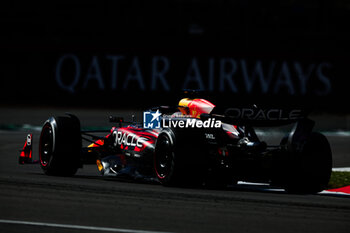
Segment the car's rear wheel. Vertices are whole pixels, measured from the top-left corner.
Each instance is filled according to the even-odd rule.
[[[163,132],[158,136],[156,145],[154,162],[154,166],[156,174],[161,183],[166,184],[171,184],[174,179],[175,164],[175,160],[174,143],[172,140],[171,135],[168,134]]]
[[[170,129],[162,131],[158,136],[155,148],[154,159],[154,169],[160,183],[167,186],[190,186],[199,185],[202,183],[204,176],[204,168],[203,163],[205,158],[201,149],[195,146],[201,145],[195,142],[196,138],[195,135],[191,135],[190,131],[183,131],[181,132]]]
[[[39,152],[40,164],[45,174],[57,176],[71,176],[75,174],[80,166],[81,166],[80,155],[82,145],[79,120],[74,117],[68,116],[62,117],[52,117],[45,122],[41,132],[39,144]]]
[[[331,176],[332,168],[332,154],[330,146],[327,138],[323,135],[316,132],[312,132],[309,137],[305,143],[300,153],[297,154],[290,158],[289,162],[286,189],[288,192],[295,193],[316,193],[326,189]]]

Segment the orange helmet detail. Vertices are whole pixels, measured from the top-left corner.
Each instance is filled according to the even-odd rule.
[[[189,115],[195,118],[200,118],[200,115],[203,113],[210,113],[215,106],[215,105],[208,101],[203,99],[197,99],[183,98],[185,99],[181,99],[179,103],[179,107],[178,107],[182,114],[187,115]]]

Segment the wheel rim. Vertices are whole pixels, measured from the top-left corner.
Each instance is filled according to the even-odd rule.
[[[170,139],[165,135],[161,135],[158,139],[157,146],[155,154],[155,167],[158,178],[163,179],[167,177],[171,170],[172,163],[173,159],[173,153],[172,151]]]
[[[49,164],[51,156],[52,156],[53,144],[53,132],[52,128],[50,124],[45,124],[42,130],[40,138],[39,151],[39,155],[40,161],[42,166],[46,167]]]

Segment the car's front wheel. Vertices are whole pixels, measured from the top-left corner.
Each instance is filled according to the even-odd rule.
[[[44,124],[41,132],[39,144],[39,152],[40,164],[45,174],[57,176],[73,176],[81,165],[80,155],[82,144],[80,130],[80,123],[76,118],[69,116],[65,116],[61,117],[50,117]]]

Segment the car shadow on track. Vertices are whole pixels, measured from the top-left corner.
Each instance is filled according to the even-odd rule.
[[[290,194],[283,189],[279,187],[274,187],[268,184],[262,183],[257,183],[243,182],[239,181],[238,183],[233,185],[229,185],[225,187],[208,187],[204,185],[194,186],[188,185],[176,186],[176,188],[198,190],[228,191],[237,192],[243,192],[266,193],[272,193],[282,195],[318,195],[334,197],[346,198],[350,198],[349,194],[329,192],[330,191],[323,191],[319,193],[315,194]],[[157,179],[149,177],[145,179],[146,178],[136,177],[138,178],[127,176],[110,176],[88,175],[77,175],[68,178],[75,180],[83,179],[81,180],[107,181],[108,182],[116,182],[128,184],[145,184],[155,186],[162,186]],[[34,173],[30,173],[31,175],[40,176],[47,176],[42,173],[36,172]],[[167,188],[172,188],[170,187],[164,187]]]

